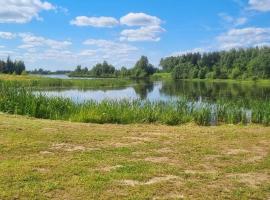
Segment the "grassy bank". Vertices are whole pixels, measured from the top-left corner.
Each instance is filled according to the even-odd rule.
[[[150,78],[150,79],[155,80],[171,80],[172,78],[171,73],[157,73],[153,74]]]
[[[132,84],[132,80],[126,79],[113,79],[109,78],[99,79],[65,79],[49,78],[38,76],[33,76],[29,75],[25,76],[5,75],[0,75],[0,81],[5,82],[16,84],[21,86],[30,87],[60,87],[64,88],[66,87],[70,88],[74,87],[87,88],[92,88],[121,87],[126,86]]]
[[[255,80],[249,79],[245,80],[239,79],[179,79],[182,80],[194,82],[201,82],[218,83],[230,83],[247,84],[255,84],[264,86],[270,86],[270,80],[262,79]],[[171,74],[172,73],[154,73],[156,74],[152,75],[150,79],[155,80],[173,80]]]
[[[255,84],[265,86],[263,85],[267,86],[270,86],[270,80],[260,79],[256,80],[246,79],[248,80],[236,79],[184,79],[188,81],[198,82],[202,82],[219,83],[230,83],[247,84]]]
[[[263,199],[268,199],[270,195],[270,131],[269,127],[256,126],[252,125],[247,127],[238,126],[199,127],[191,124],[175,127],[156,125],[103,125],[74,123],[26,118],[0,114],[0,199],[122,199]]]
[[[177,125],[189,122],[195,122],[200,125],[222,124],[257,123],[266,125],[270,124],[270,101],[261,101],[251,100],[247,102],[238,101],[218,102],[214,105],[207,103],[199,103],[195,101],[190,101],[184,98],[175,101],[163,102],[161,101],[155,102],[136,100],[123,100],[119,101],[105,100],[101,102],[89,101],[82,103],[76,103],[71,100],[66,98],[56,97],[51,98],[41,94],[33,94],[31,89],[5,83],[0,85],[0,111],[12,114],[26,115],[38,118],[73,121],[91,123],[115,123],[120,124],[143,123],[156,123],[172,125]]]

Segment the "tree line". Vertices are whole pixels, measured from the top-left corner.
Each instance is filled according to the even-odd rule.
[[[19,75],[23,73],[24,71],[25,73],[25,66],[24,62],[19,60],[20,61],[16,61],[18,60],[12,61],[9,56],[6,61],[2,60],[0,60],[0,73],[9,74],[15,74]]]
[[[171,72],[174,79],[207,79],[246,79],[250,78],[255,79],[270,79],[270,47],[264,47],[260,48],[256,47],[257,48],[239,49],[233,49],[229,51],[225,51],[204,53],[189,53],[182,55],[174,57],[168,57],[164,59],[161,59],[160,64],[163,72]]]
[[[90,69],[86,68],[88,67],[82,68],[80,65],[76,67],[75,71],[71,72],[69,76],[78,77],[99,77],[106,78],[121,77],[140,78],[144,78],[148,77],[156,72],[158,70],[150,63],[149,63],[148,59],[146,56],[142,56],[136,63],[134,67],[130,69],[128,69],[125,67],[123,67],[119,70],[117,69],[112,65],[105,61],[103,63],[99,63],[94,66]]]

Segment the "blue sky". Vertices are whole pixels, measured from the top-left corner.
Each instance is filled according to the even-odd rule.
[[[93,0],[89,1],[83,0],[70,1],[64,0],[1,0],[0,5],[0,58],[5,59],[9,56],[14,59],[21,59],[25,61],[28,69],[32,69],[41,67],[49,70],[72,69],[79,64],[90,67],[96,63],[105,60],[113,64],[118,68],[122,66],[132,67],[141,55],[146,55],[153,64],[158,65],[160,58],[173,55],[178,55],[187,52],[203,52],[219,50],[227,50],[233,48],[244,48],[254,46],[270,46],[270,0],[165,0]]]

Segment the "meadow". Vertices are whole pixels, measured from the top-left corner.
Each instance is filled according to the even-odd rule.
[[[12,115],[0,114],[0,199],[42,199],[176,199],[255,199],[262,200],[270,198],[270,176],[269,172],[270,166],[270,128],[257,125],[244,126],[240,125],[224,125],[213,127],[206,127],[189,124],[178,126],[152,125],[147,124],[123,125],[73,123],[62,121],[43,120]]]

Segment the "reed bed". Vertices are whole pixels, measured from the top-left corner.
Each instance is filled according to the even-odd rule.
[[[0,84],[6,84],[12,86],[21,86],[35,88],[55,88],[53,87],[62,88],[70,88],[74,87],[79,88],[100,88],[121,87],[133,84],[132,80],[128,79],[113,79],[109,78],[99,79],[59,79],[55,78],[37,77],[33,77],[33,76],[26,78],[22,78],[20,79],[16,77],[13,77],[13,79],[8,77],[8,78],[4,76],[4,78],[0,76]]]
[[[78,122],[93,123],[113,123],[120,124],[143,123],[157,123],[171,125],[177,125],[189,122],[193,122],[205,126],[223,124],[238,124],[257,123],[266,125],[270,125],[270,101],[261,101],[251,100],[247,102],[236,101],[232,102],[224,102],[220,101],[215,104],[204,102],[191,101],[186,98],[182,98],[176,101],[170,101],[166,102],[162,101],[151,102],[146,100],[105,100],[100,102],[92,101],[87,101],[83,103],[77,103],[68,98],[56,97],[48,97],[40,93],[39,94],[33,93],[31,88],[19,86],[17,83],[0,83],[0,111],[12,114],[25,115],[38,118],[57,120],[66,120]]]

